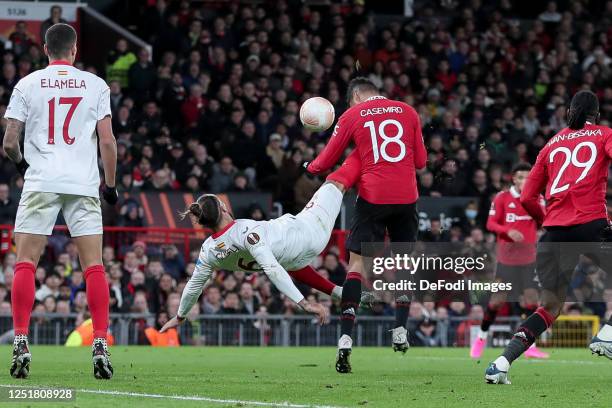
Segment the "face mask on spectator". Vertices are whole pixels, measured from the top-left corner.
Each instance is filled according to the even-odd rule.
[[[477,210],[471,209],[466,209],[465,212],[466,217],[471,220],[475,219],[477,215]]]

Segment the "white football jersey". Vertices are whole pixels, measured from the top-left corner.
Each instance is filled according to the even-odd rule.
[[[244,271],[250,273],[262,271],[268,276],[273,284],[296,303],[305,298],[295,286],[286,271],[298,270],[310,264],[321,251],[320,239],[312,236],[312,228],[304,223],[304,219],[288,214],[270,221],[257,221],[245,219],[236,220],[223,230],[212,235],[203,243],[193,276],[185,289],[178,313],[183,316],[189,311],[201,293],[203,284],[209,280],[214,270]]]
[[[178,315],[185,317],[198,299],[205,285],[210,279],[214,270],[222,269],[232,271],[240,270],[250,273],[263,271],[279,290],[296,303],[305,298],[295,286],[287,272],[302,269],[311,263],[324,249],[327,245],[342,203],[343,193],[332,184],[323,184],[303,210],[297,215],[287,214],[269,221],[257,221],[245,219],[238,219],[229,224],[222,230],[208,237],[202,245],[195,269],[182,294]]]
[[[100,180],[98,166],[96,127],[98,121],[111,114],[109,88],[105,81],[93,74],[78,69],[63,61],[55,61],[45,68],[34,72],[21,79],[14,88],[4,117],[25,122],[24,157],[30,166],[25,174],[24,192],[31,191],[98,197]]]
[[[269,221],[257,221],[246,219],[237,219],[224,231],[211,235],[202,245],[197,266],[236,271],[240,270],[250,273],[263,270],[251,252],[264,245],[285,270],[298,270],[309,264],[319,253],[312,249],[311,240],[300,219],[293,215],[287,214]]]

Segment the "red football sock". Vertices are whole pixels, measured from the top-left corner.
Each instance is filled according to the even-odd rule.
[[[333,290],[336,285],[322,276],[316,272],[312,266],[307,266],[303,268],[295,271],[288,271],[289,275],[296,280],[309,286],[321,292],[331,295]]]
[[[28,262],[17,262],[15,266],[14,276],[11,291],[11,297],[13,320],[13,324],[15,335],[28,335],[29,329],[30,318],[35,298],[35,264]]]
[[[348,190],[358,182],[361,172],[361,162],[357,151],[356,149],[352,151],[339,168],[327,176],[326,181],[334,181],[343,185]]]
[[[105,270],[102,265],[94,265],[87,268],[84,275],[86,282],[86,290],[88,307],[92,316],[94,333],[94,338],[102,338],[106,339],[109,322],[109,287],[106,279]]]

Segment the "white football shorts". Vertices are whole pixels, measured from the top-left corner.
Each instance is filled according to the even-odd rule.
[[[91,235],[99,235],[103,234],[101,207],[99,198],[94,197],[44,192],[29,191],[22,194],[18,207],[15,224],[15,232],[43,235],[50,235],[56,222],[59,211],[61,210],[72,237]]]
[[[317,190],[309,202],[297,216],[297,218],[305,222],[306,229],[310,231],[310,235],[311,243],[318,255],[328,244],[337,217],[340,211],[343,199],[343,193],[333,184],[327,183]]]

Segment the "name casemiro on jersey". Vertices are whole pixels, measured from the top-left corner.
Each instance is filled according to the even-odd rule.
[[[386,282],[380,279],[373,282],[373,288],[377,291],[413,291],[417,290],[424,291],[437,291],[441,290],[448,291],[485,291],[495,293],[502,291],[512,291],[512,283],[508,282],[490,282],[474,281],[469,279],[465,279],[456,281],[449,281],[443,280],[431,281],[424,279],[412,281],[410,280],[401,280],[397,282]]]

